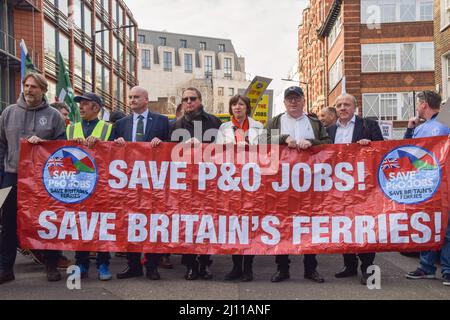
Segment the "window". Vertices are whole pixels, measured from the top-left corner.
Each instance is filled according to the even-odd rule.
[[[339,35],[342,29],[342,10],[338,18],[332,28],[328,37],[328,47],[330,50]]]
[[[92,19],[92,11],[85,6],[87,5],[84,5],[84,27],[83,29],[88,36],[91,37],[92,33],[92,25],[91,27]]]
[[[218,96],[224,96],[224,87],[218,87]]]
[[[59,44],[58,42],[59,47],[58,50],[61,54],[63,58],[67,68],[69,67],[69,41],[68,37],[67,37],[61,33],[59,33]]]
[[[342,79],[343,75],[342,57],[339,57],[336,61],[331,68],[329,72],[329,77],[330,81],[329,86],[330,91],[334,89],[341,79]]]
[[[117,40],[116,36],[113,36],[112,48],[113,52],[113,59],[116,61],[118,61],[118,49],[117,51],[118,43],[118,38]]]
[[[187,40],[185,40],[181,39],[180,42],[180,47],[183,48],[187,48]]]
[[[447,100],[450,95],[450,54],[448,54],[443,56],[442,70],[443,76],[443,100]]]
[[[172,72],[172,52],[167,52],[165,51],[163,56],[164,66],[164,71]]]
[[[207,49],[206,44],[206,42],[200,42],[200,50],[206,50]]]
[[[138,43],[143,43],[141,44],[145,43],[146,37],[145,39],[145,35],[138,35]]]
[[[234,88],[229,88],[229,96],[234,96],[235,95],[235,91]]]
[[[440,4],[441,12],[441,28],[444,28],[450,24],[450,0],[441,0],[441,6]]]
[[[68,1],[66,0],[57,0],[57,6],[60,11],[67,17],[68,17]]]
[[[205,56],[204,59],[204,66],[205,76],[212,76],[213,67],[212,62],[212,56]]]
[[[75,61],[74,66],[74,74],[79,77],[82,78],[83,76],[83,52],[81,48],[77,45],[75,45],[74,54]]]
[[[142,69],[151,69],[151,50],[144,49],[143,48],[141,52],[142,60]]]
[[[82,5],[81,0],[74,0],[73,5],[74,5],[73,10],[73,21],[77,27],[82,28]]]
[[[232,59],[230,58],[224,58],[224,76],[227,77],[231,77],[232,75]]]
[[[362,109],[364,117],[375,117],[380,120],[395,121],[405,121],[412,117],[415,113],[414,109],[413,92],[403,92],[401,93],[377,93],[363,94],[362,101]]]
[[[46,58],[50,58],[51,60],[56,61],[56,31],[54,27],[45,21],[44,24],[44,50],[45,56]]]
[[[398,43],[376,44],[370,44],[362,45],[362,72],[385,72],[408,71],[430,71],[434,70],[434,42],[411,42],[409,43]]]
[[[104,71],[105,67],[101,64],[101,62],[97,60],[96,63],[96,89],[105,91],[104,90]]]
[[[193,71],[193,64],[192,66],[193,59],[192,54],[185,54],[184,57],[184,65],[185,73],[192,73]]]
[[[162,46],[166,46],[167,39],[164,37],[160,37],[159,40],[159,45]]]
[[[372,23],[392,23],[397,22],[420,21],[433,21],[433,0],[361,0],[361,20],[363,24]]]
[[[220,44],[218,45],[219,47],[219,52],[225,52],[225,44]]]

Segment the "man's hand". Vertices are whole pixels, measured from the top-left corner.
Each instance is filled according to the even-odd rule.
[[[39,144],[43,142],[44,142],[44,140],[36,136],[33,136],[29,138],[28,137],[27,141],[32,144],[37,145],[35,144]]]
[[[158,139],[160,138],[155,137],[150,143],[150,144],[152,148],[156,148],[158,146],[162,143],[162,140]]]
[[[408,122],[408,127],[409,129],[413,129],[417,127],[419,125],[420,121],[419,117],[413,117],[415,118],[411,118]]]
[[[299,151],[304,150],[306,150],[312,147],[312,143],[310,141],[306,140],[301,140],[298,144],[298,149]]]
[[[114,142],[119,145],[122,146],[124,146],[126,144],[126,140],[125,142],[124,138],[121,137],[116,139],[115,138]]]
[[[298,146],[296,142],[293,138],[289,137],[286,139],[286,143],[288,147],[288,148],[293,149],[297,149],[298,147]]]
[[[358,141],[357,140],[357,144],[364,146],[370,145],[371,141],[367,139],[362,139]]]
[[[86,139],[86,143],[88,147],[89,148],[93,148],[98,141],[100,141],[100,139],[96,137],[91,136]]]
[[[85,139],[81,138],[76,138],[72,140],[81,145],[86,145],[86,143]]]

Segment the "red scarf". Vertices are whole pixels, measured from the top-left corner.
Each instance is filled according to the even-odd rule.
[[[249,129],[249,121],[247,116],[241,126],[237,120],[236,120],[232,115],[231,120],[233,124],[233,128],[234,130],[236,143],[244,141],[246,141],[246,134]]]

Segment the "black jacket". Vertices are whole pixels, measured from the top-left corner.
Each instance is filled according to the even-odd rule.
[[[360,140],[365,139],[372,141],[383,141],[384,139],[380,128],[377,122],[373,120],[356,116],[355,126],[352,139],[352,143],[355,143]],[[327,128],[328,133],[334,144],[335,142],[337,127],[337,123]]]
[[[194,137],[203,143],[211,143],[215,142],[217,135],[218,130],[222,123],[217,117],[204,111],[203,105],[201,111],[192,121],[188,121],[184,116],[171,125],[169,137],[172,142],[182,142]],[[185,129],[189,136],[183,136],[176,133],[173,137],[172,135],[176,129]],[[201,126],[201,132],[195,132],[194,133],[195,123]],[[206,132],[211,129],[214,129],[208,132]],[[201,133],[201,137],[199,134]]]

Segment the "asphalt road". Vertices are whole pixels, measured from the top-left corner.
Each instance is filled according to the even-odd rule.
[[[268,280],[275,270],[274,257],[255,257],[254,269],[255,281],[248,283],[222,281],[223,277],[231,268],[231,256],[214,256],[212,268],[214,279],[209,281],[199,280],[189,282],[183,279],[185,268],[180,264],[181,256],[172,254],[171,259],[175,266],[172,270],[160,270],[162,278],[160,281],[150,281],[143,277],[125,280],[114,279],[107,282],[99,282],[93,262],[90,271],[89,279],[83,280],[81,290],[69,290],[66,286],[66,275],[61,282],[51,283],[46,281],[43,267],[22,256],[18,256],[15,270],[16,280],[0,286],[0,300],[23,299],[66,300],[100,300],[104,299],[149,300],[182,300],[186,299],[203,300],[319,300],[326,299],[343,300],[366,299],[373,300],[396,299],[418,299],[445,300],[450,299],[450,287],[443,286],[439,272],[437,280],[409,280],[404,277],[405,273],[417,268],[417,259],[403,256],[397,253],[385,253],[377,255],[375,262],[381,269],[381,290],[371,290],[360,284],[359,277],[336,279],[333,274],[342,267],[342,257],[338,255],[318,255],[319,265],[318,271],[325,277],[325,283],[317,284],[303,279],[303,266],[301,256],[291,257],[291,279],[281,283],[272,283]],[[127,259],[113,257],[110,270],[115,274],[123,269]],[[73,258],[73,254],[65,253],[68,257]]]

